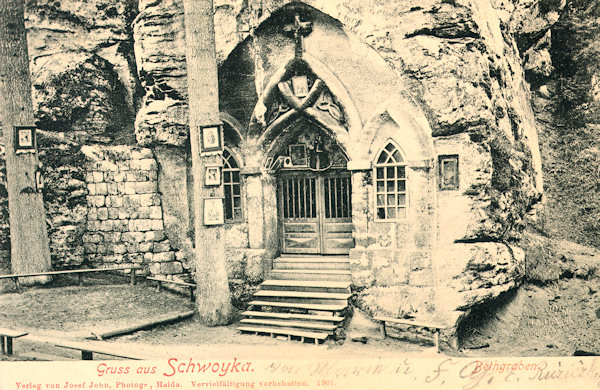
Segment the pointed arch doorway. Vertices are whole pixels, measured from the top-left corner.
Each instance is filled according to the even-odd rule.
[[[299,121],[285,133],[291,134],[287,138],[285,145],[274,159],[282,165],[276,170],[280,247],[282,253],[297,254],[348,254],[355,244],[352,235],[352,189],[350,172],[346,169],[347,159],[343,151],[334,140],[308,121]]]
[[[333,170],[329,172],[291,171],[281,173],[279,179],[279,216],[281,223],[281,247],[282,253],[302,254],[348,254],[353,245],[352,230],[351,187],[351,180],[349,172],[340,170]]]

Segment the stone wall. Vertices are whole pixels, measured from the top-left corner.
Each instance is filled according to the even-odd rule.
[[[169,159],[162,150],[161,165],[157,164],[156,154],[152,149],[123,146],[109,147],[88,146],[81,149],[88,159],[85,180],[87,188],[87,224],[83,238],[86,262],[92,266],[105,266],[135,264],[144,266],[149,274],[189,281],[193,279],[194,267],[194,250],[182,237],[188,233],[193,235],[193,231],[180,231],[181,226],[170,223],[164,210],[164,202],[171,203],[159,189],[160,177]],[[226,224],[225,231],[226,235],[228,270],[234,301],[241,302],[265,276],[265,249],[249,248],[248,223],[243,222]],[[176,209],[183,214],[188,208],[187,202],[183,201]]]
[[[432,250],[436,244],[436,214],[433,166],[407,166],[407,181],[408,197],[407,218],[399,221],[376,221],[372,212],[374,203],[374,187],[372,181],[372,171],[353,173],[353,215],[355,242],[355,248],[350,251],[350,256],[353,282],[358,294],[357,305],[372,314],[383,314],[397,316],[408,314],[421,317],[430,315],[436,309],[432,298],[434,281],[432,269]]]
[[[44,185],[42,190],[48,225],[48,230],[52,268],[59,269],[80,267],[85,261],[84,254],[83,235],[86,229],[87,221],[87,191],[85,179],[86,167],[86,158],[79,145],[63,140],[47,137],[39,132],[39,158]]]
[[[221,77],[225,74],[231,80],[220,84],[222,109],[235,117],[243,127],[252,126],[249,115],[274,70],[293,46],[290,39],[285,39],[272,25],[271,17],[280,18],[282,8],[300,8],[315,19],[315,31],[305,39],[306,51],[328,66],[343,82],[356,104],[364,126],[383,101],[375,99],[378,95],[371,93],[373,86],[385,78],[386,84],[378,88],[379,96],[391,96],[396,93],[414,99],[425,113],[434,138],[468,133],[471,141],[480,145],[490,156],[494,168],[490,181],[464,194],[473,199],[472,206],[482,206],[476,213],[493,222],[471,227],[469,239],[486,240],[517,239],[523,228],[525,215],[539,199],[542,188],[541,163],[534,119],[520,56],[514,35],[519,27],[512,24],[511,16],[523,11],[510,2],[478,1],[407,1],[397,6],[360,0],[306,0],[304,6],[288,1],[246,1],[224,0],[215,2],[216,35]],[[182,31],[182,8],[180,0],[141,1],[139,14],[133,25],[138,67],[147,78],[142,84],[146,90],[145,107],[137,115],[137,138],[148,143],[181,144],[187,130],[181,132],[187,113],[185,74],[177,71],[184,59],[185,37]],[[236,96],[236,107],[227,108],[228,88],[245,90],[244,95]],[[356,58],[349,67],[346,51],[382,67],[365,68]],[[232,57],[248,59],[231,67],[226,60]],[[365,88],[358,86],[363,82],[370,82],[375,81]],[[266,38],[270,33],[274,38],[270,45]]]
[[[105,265],[139,264],[147,266],[151,274],[172,277],[181,277],[185,272],[182,253],[174,250],[165,234],[160,195],[157,190],[158,167],[151,150],[120,146],[111,148],[83,147],[83,153],[89,158],[86,181],[88,191],[87,202],[87,230],[83,238],[86,259],[92,265]]]

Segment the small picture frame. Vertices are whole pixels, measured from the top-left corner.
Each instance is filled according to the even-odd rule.
[[[222,178],[221,170],[221,166],[213,165],[215,166],[207,166],[205,167],[205,171],[204,182],[205,186],[217,186],[221,185],[221,176]]]
[[[223,198],[205,198],[203,204],[203,217],[204,225],[210,226],[213,225],[220,225],[224,224],[224,209]]]
[[[291,165],[295,167],[305,167],[308,165],[306,149],[306,145],[302,144],[289,145],[288,152],[291,161]]]
[[[222,140],[223,136],[222,125],[213,125],[201,127],[200,131],[201,145],[201,153],[223,152],[223,145]]]
[[[459,160],[458,155],[441,155],[438,160],[439,166],[439,185],[441,190],[459,190]]]
[[[36,126],[14,126],[15,151],[18,153],[25,153],[29,152],[31,153],[35,152],[36,148]]]
[[[298,76],[293,76],[292,79],[292,86],[295,96],[299,98],[303,98],[307,96],[309,93],[308,83],[308,79],[305,75],[302,75]]]

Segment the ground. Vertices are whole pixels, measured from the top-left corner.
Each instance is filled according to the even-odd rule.
[[[108,330],[140,323],[171,313],[185,312],[194,307],[187,296],[167,291],[157,292],[153,285],[143,282],[133,286],[129,285],[126,278],[93,275],[84,278],[84,286],[78,286],[76,278],[61,277],[48,286],[27,288],[20,292],[13,292],[0,295],[0,320],[3,327],[28,331],[31,336],[15,341],[15,352],[21,356],[15,356],[14,360],[33,360],[31,352],[47,355],[56,354],[56,360],[76,358],[77,354],[54,348],[51,341],[55,339],[80,340],[99,330]],[[254,356],[280,358],[292,358],[317,351],[322,352],[326,356],[381,356],[402,353],[428,354],[432,346],[427,340],[420,340],[416,343],[404,343],[393,340],[379,340],[376,324],[360,324],[361,335],[368,333],[369,341],[365,344],[348,341],[341,346],[331,341],[317,347],[313,345],[261,336],[239,334],[236,323],[222,327],[205,327],[194,317],[188,320],[110,339],[114,347],[151,358],[159,359],[174,356],[194,356],[198,358],[214,358],[234,354],[240,358]]]
[[[48,340],[57,338],[75,340],[85,338],[98,329],[113,329],[139,323],[171,313],[187,311],[194,307],[187,296],[167,291],[157,292],[154,286],[143,282],[131,287],[122,276],[86,276],[84,286],[78,286],[75,278],[62,277],[46,287],[25,288],[21,291],[0,295],[0,319],[4,327],[27,330],[33,337],[30,342],[25,338],[15,341],[16,359],[35,359],[28,353],[57,354],[57,359],[77,358],[77,354],[55,349]],[[577,350],[600,354],[600,279],[564,278],[544,286],[526,285],[504,297],[497,306],[488,306],[466,331],[464,348],[460,351],[444,350],[444,354],[459,356],[571,356]],[[237,357],[286,358],[318,354],[323,357],[391,357],[400,354],[419,356],[435,356],[430,340],[422,338],[399,339],[395,338],[381,339],[376,325],[359,312],[355,312],[353,320],[347,330],[348,337],[343,344],[329,341],[319,347],[262,336],[244,335],[236,331],[237,324],[221,327],[206,327],[201,325],[195,317],[181,322],[110,339],[114,347],[145,356],[158,359],[174,356],[194,356],[198,358],[212,358],[230,356],[234,353]],[[367,336],[367,344],[350,341],[355,336]]]
[[[572,356],[576,350],[600,354],[600,292],[600,279],[584,280],[576,279],[563,279],[543,287],[532,285],[527,285],[508,295],[509,302],[496,310],[489,308],[489,315],[472,325],[464,352],[469,356]]]

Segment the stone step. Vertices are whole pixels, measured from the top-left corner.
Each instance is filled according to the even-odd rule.
[[[265,280],[261,285],[262,288],[271,290],[294,291],[319,292],[341,293],[350,292],[350,288],[351,282],[341,282],[331,281],[291,280],[273,280]]]
[[[279,308],[302,309],[319,311],[336,312],[344,310],[347,306],[347,303],[332,304],[326,303],[327,304],[311,303],[289,302],[280,302],[260,300],[254,300],[248,303],[250,304],[248,305],[255,306],[278,307]]]
[[[262,286],[273,286],[306,287],[322,288],[341,289],[348,289],[352,283],[348,282],[324,281],[302,280],[265,280],[262,284]]]
[[[334,305],[343,304],[347,304],[348,300],[347,299],[329,298],[322,298],[300,297],[296,297],[292,296],[286,297],[266,295],[259,295],[254,297],[255,299],[270,302],[283,302],[299,304],[325,304]]]
[[[300,320],[317,321],[321,321],[326,322],[339,323],[343,321],[344,317],[335,316],[331,315],[330,316],[320,315],[303,314],[287,313],[267,312],[253,311],[246,311],[241,314],[246,317],[260,317],[265,318],[288,319]]]
[[[304,321],[278,320],[259,318],[257,319],[251,318],[240,320],[241,324],[248,324],[251,326],[261,325],[264,326],[276,327],[299,328],[303,329],[328,332],[329,334],[333,334],[334,330],[338,327],[336,325],[323,323],[319,323]]]
[[[273,269],[254,296],[255,300],[248,303],[255,308],[242,313],[244,318],[239,329],[242,331],[275,335],[287,335],[288,337],[313,338],[317,343],[333,333],[344,322],[344,317],[334,314],[344,311],[348,306],[348,299],[352,296],[350,288],[352,280],[348,256],[289,255],[285,254],[273,261]],[[308,329],[322,335],[318,337],[309,336]],[[328,317],[327,312],[333,314]]]
[[[291,280],[314,281],[334,281],[338,282],[342,281],[347,282],[351,282],[352,278],[350,271],[344,270],[290,270],[278,269],[270,271],[269,275],[269,279],[282,280]]]
[[[325,255],[321,256],[303,255],[298,255],[284,254],[273,260],[276,261],[290,261],[313,262],[320,262],[343,263],[349,263],[349,256],[329,256]]]
[[[260,326],[241,326],[237,328],[237,329],[243,332],[264,333],[270,334],[271,336],[280,335],[293,336],[300,337],[302,342],[306,338],[314,339],[316,344],[326,339],[330,335],[326,332],[316,332],[304,331],[296,329],[286,328],[276,328]]]
[[[346,300],[351,297],[352,294],[348,293],[338,293],[316,292],[290,291],[282,291],[261,289],[254,294],[255,297],[291,298],[304,298],[317,299],[340,300]]]
[[[278,258],[273,261],[273,269],[275,270],[279,269],[296,270],[349,270],[350,266],[348,261],[338,260],[307,259],[305,258]]]

